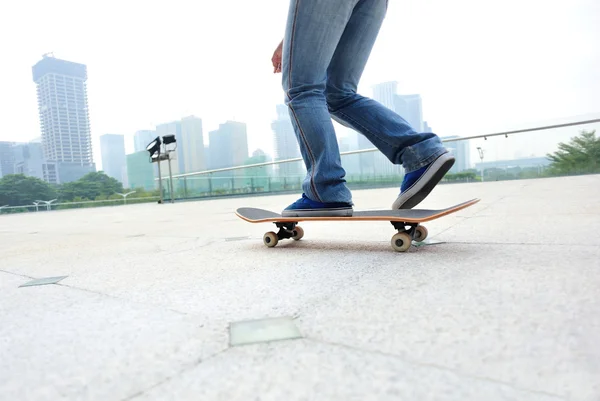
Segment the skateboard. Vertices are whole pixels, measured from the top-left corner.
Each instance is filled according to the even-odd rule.
[[[365,211],[354,211],[352,216],[304,217],[284,217],[280,214],[267,210],[256,208],[243,207],[236,210],[236,215],[247,222],[254,223],[272,222],[279,229],[277,233],[271,231],[264,234],[263,241],[267,247],[275,247],[280,240],[287,239],[300,240],[304,235],[304,230],[297,224],[302,221],[389,221],[398,232],[391,238],[391,245],[394,250],[400,252],[405,252],[411,247],[412,241],[421,242],[427,238],[429,232],[421,223],[430,221],[456,212],[478,203],[480,199],[476,198],[441,210],[417,209],[383,210]]]

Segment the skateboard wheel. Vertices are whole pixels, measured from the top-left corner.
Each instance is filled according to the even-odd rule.
[[[414,239],[415,241],[420,242],[424,241],[427,238],[428,234],[428,230],[423,226],[417,226],[415,230]]]
[[[408,250],[411,246],[412,240],[409,234],[405,232],[399,232],[393,236],[391,242],[392,248],[396,251],[400,252],[404,252]]]
[[[266,232],[268,233],[264,234],[263,239],[264,244],[268,247],[274,247],[276,246],[278,242],[278,238],[276,233],[272,232]]]
[[[304,231],[301,226],[296,226],[293,231],[293,234],[295,234],[291,237],[292,239],[297,241],[301,239],[304,235]]]

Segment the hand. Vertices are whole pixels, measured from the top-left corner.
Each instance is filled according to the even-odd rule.
[[[280,73],[281,71],[282,55],[283,39],[276,49],[272,57],[272,62],[274,69],[274,73]]]

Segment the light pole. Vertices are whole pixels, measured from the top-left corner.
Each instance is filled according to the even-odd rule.
[[[123,197],[124,204],[126,204],[126,200],[127,196],[132,194],[136,192],[137,191],[131,191],[125,194],[119,193],[115,193]]]
[[[484,180],[484,165],[483,167],[484,154],[485,150],[480,147],[477,147],[477,148],[481,162],[481,177],[482,183]]]
[[[163,201],[161,167],[161,161],[168,161],[170,191],[171,203],[174,203],[173,182],[171,167],[171,160],[174,158],[170,155],[176,150],[177,143],[176,142],[175,135],[170,134],[162,137],[162,142],[160,137],[156,137],[152,142],[147,145],[146,149],[150,155],[150,163],[158,163],[159,185],[160,198],[159,203],[163,204]],[[175,144],[175,148],[171,149],[166,148],[168,144]],[[164,148],[164,152],[161,152],[161,144]]]
[[[36,200],[37,204],[34,201],[34,204],[36,204],[36,211],[37,209],[37,205],[38,207],[39,203],[44,203],[46,206],[46,210],[49,211],[51,210],[51,204],[57,200],[58,199],[52,199],[54,200],[46,201],[40,200]]]

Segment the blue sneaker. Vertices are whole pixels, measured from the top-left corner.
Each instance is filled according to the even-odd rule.
[[[353,207],[351,203],[323,203],[311,200],[303,193],[301,198],[283,210],[282,215],[284,217],[319,217],[342,216],[352,216],[353,211]]]
[[[410,173],[406,174],[401,185],[401,190],[400,194],[392,206],[392,209],[411,209],[425,199],[434,188],[454,164],[455,158],[448,152],[440,156],[430,164]]]

